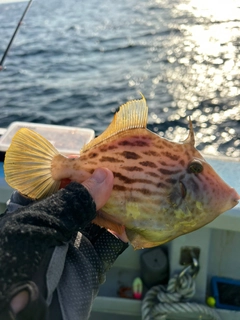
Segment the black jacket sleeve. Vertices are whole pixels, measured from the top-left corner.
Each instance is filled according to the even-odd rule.
[[[46,251],[50,248],[68,242],[76,232],[83,229],[96,215],[96,207],[94,202],[88,191],[80,184],[72,181],[66,188],[59,191],[55,194],[41,201],[33,203],[25,207],[23,207],[13,212],[6,211],[0,218],[0,310],[4,308],[9,302],[11,298],[11,293],[17,283],[22,283],[31,280],[32,276],[36,272],[44,257]]]

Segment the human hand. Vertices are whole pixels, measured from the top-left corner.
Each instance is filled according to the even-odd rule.
[[[87,189],[94,201],[96,205],[96,209],[99,210],[107,201],[110,196],[113,186],[113,179],[114,181],[113,173],[109,169],[103,168],[97,168],[94,172],[89,178],[81,184]],[[32,313],[32,306],[36,307],[36,303],[38,303],[39,299],[35,294],[36,298],[33,300],[29,292],[29,288],[33,288],[29,285],[27,289],[21,287],[20,292],[18,287],[15,295],[10,294],[11,298],[9,302],[10,302],[10,309],[6,312],[13,312],[12,316],[17,314],[18,316],[22,313],[25,317],[26,312]],[[123,230],[123,234],[119,235],[115,233],[110,231],[112,233],[126,243],[128,241],[124,231]],[[44,310],[45,306],[39,305],[39,310]],[[102,234],[101,229],[103,230],[103,228],[99,228],[99,235]],[[23,318],[19,316],[17,319],[25,319]],[[118,247],[121,247],[120,243]],[[116,249],[116,255],[118,252]],[[94,235],[98,236],[97,233]]]
[[[107,201],[109,198],[113,187],[113,183],[114,177],[112,173],[109,169],[105,168],[100,168],[96,169],[91,177],[82,183],[88,190],[91,195],[93,198],[96,204],[97,210],[101,209]],[[118,233],[109,229],[108,230],[108,231],[118,238],[122,240],[124,242],[128,242],[128,238],[124,229],[121,233]],[[63,180],[62,180],[60,188],[64,188],[67,184],[71,182],[71,180],[69,179],[65,179]],[[70,155],[67,157],[72,158],[76,158],[79,156],[77,155]],[[76,181],[77,182],[81,183],[82,182]]]
[[[94,200],[96,205],[96,209],[99,210],[107,201],[110,196],[113,186],[113,182],[114,178],[113,174],[109,169],[105,168],[97,168],[93,173],[86,181],[82,182],[83,181],[73,180],[82,184],[89,192]],[[69,179],[63,179],[61,182],[60,188],[63,188],[71,182],[71,180]],[[77,155],[69,155],[68,158],[76,158],[79,156]]]
[[[113,182],[114,178],[113,174],[109,169],[105,168],[98,168],[93,172],[92,176],[82,183],[83,186],[88,190],[96,204],[96,209],[98,210],[102,208],[110,197],[113,186]]]
[[[78,182],[82,184],[89,192],[94,200],[96,205],[96,209],[98,210],[104,206],[110,196],[113,186],[113,180],[114,178],[112,173],[109,169],[105,168],[99,168],[94,171],[94,173],[88,179],[83,182],[76,180],[73,181]],[[71,181],[70,179],[65,179],[61,181],[60,189],[61,188],[63,188],[67,186]]]
[[[95,201],[97,210],[101,209],[107,201],[109,199],[113,186],[113,182],[114,178],[113,174],[109,169],[105,168],[99,168],[94,171],[94,172],[92,176],[82,183],[82,184],[89,192],[94,200]],[[120,234],[109,229],[107,230],[112,233],[115,236],[120,239],[124,242],[128,242],[128,239],[124,229],[121,234]]]
[[[113,174],[109,169],[105,168],[99,168],[97,169],[96,169],[91,177],[82,183],[89,192],[94,200],[95,201],[97,210],[101,209],[107,201],[109,199],[113,186],[113,182],[114,178]],[[128,239],[124,229],[121,234],[120,234],[109,229],[107,230],[112,233],[115,236],[120,239],[124,242],[128,242]]]

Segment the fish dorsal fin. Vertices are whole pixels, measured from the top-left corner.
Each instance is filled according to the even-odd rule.
[[[182,142],[185,144],[189,144],[193,146],[194,148],[195,142],[195,138],[193,128],[192,122],[190,116],[189,118],[189,131],[187,139],[186,139]]]
[[[142,99],[130,101],[120,107],[119,111],[115,114],[112,122],[109,126],[103,133],[83,147],[82,151],[86,151],[95,146],[101,142],[118,133],[129,129],[138,128],[146,128],[147,124],[148,113],[148,109],[146,101],[142,94]]]

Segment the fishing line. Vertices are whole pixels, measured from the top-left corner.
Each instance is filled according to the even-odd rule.
[[[33,0],[30,0],[27,5],[18,23],[17,27],[16,27],[14,32],[6,49],[0,62],[0,71],[4,69],[3,64],[6,57],[10,48],[17,33],[27,12],[30,7],[31,4]]]

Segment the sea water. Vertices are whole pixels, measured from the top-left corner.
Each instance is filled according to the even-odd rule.
[[[139,92],[145,95],[149,108],[148,128],[167,139],[181,141],[187,137],[188,117],[192,118],[198,149],[211,154],[224,154],[230,157],[240,157],[240,8],[236,0],[180,0],[123,0],[119,1],[105,0],[100,1],[94,0],[83,1],[77,0],[42,0],[34,1],[21,26],[5,62],[6,69],[0,72],[0,127],[6,127],[13,121],[22,121],[92,128],[99,134],[107,127],[119,106],[128,100],[141,98]],[[0,56],[2,56],[27,3],[0,4]]]

